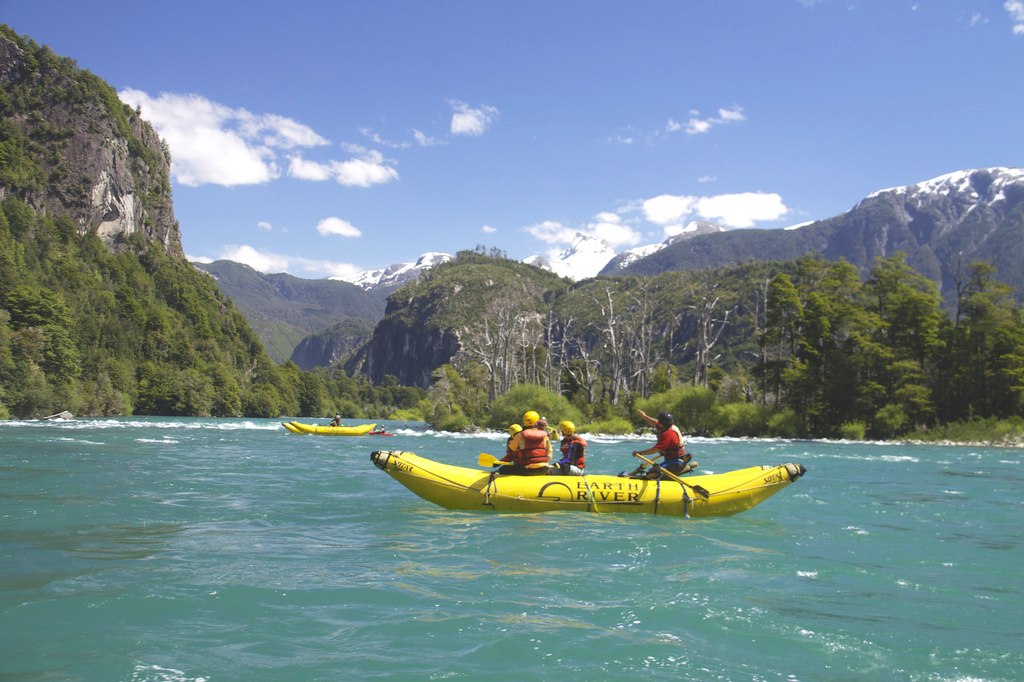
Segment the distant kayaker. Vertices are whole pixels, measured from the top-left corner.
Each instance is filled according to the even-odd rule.
[[[559,425],[559,429],[563,437],[560,442],[560,447],[563,457],[551,469],[551,473],[555,475],[575,475],[580,476],[584,474],[586,441],[575,433],[575,426],[573,422],[566,420]]]
[[[552,446],[547,432],[538,427],[539,416],[537,412],[530,410],[523,415],[523,429],[513,435],[507,446],[506,458],[513,463],[501,467],[496,471],[500,475],[547,475],[552,451]]]
[[[329,425],[333,427],[336,427],[341,425],[341,419],[340,414],[336,414],[334,418],[330,423]]]
[[[665,411],[660,412],[656,418],[648,416],[643,410],[638,410],[639,415],[658,431],[658,440],[654,446],[643,451],[634,451],[634,455],[639,454],[645,456],[656,455],[653,459],[663,456],[664,460],[660,466],[647,473],[647,477],[653,479],[661,478],[662,473],[657,469],[661,468],[678,475],[686,473],[696,466],[690,464],[691,455],[685,453],[681,432],[674,424],[674,420],[671,414]]]

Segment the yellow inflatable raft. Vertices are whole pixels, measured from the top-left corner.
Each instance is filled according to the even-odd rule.
[[[692,517],[728,516],[745,511],[759,504],[804,474],[807,470],[801,465],[758,466],[724,473],[686,477],[677,482],[672,480],[640,480],[607,475],[563,476],[498,476],[491,472],[439,463],[408,452],[392,451],[376,451],[370,454],[374,464],[422,498],[447,509],[512,512],[583,511],[606,513],[640,513]]]
[[[284,422],[283,425],[287,430],[293,433],[304,434],[350,436],[354,436],[365,435],[376,427],[376,424],[364,424],[356,426],[324,426],[305,424],[293,421],[289,422]]]

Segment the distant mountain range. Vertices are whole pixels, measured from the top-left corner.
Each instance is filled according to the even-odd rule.
[[[997,268],[996,278],[1018,289],[1018,298],[1024,295],[1024,172],[1009,167],[959,171],[913,185],[877,191],[864,198],[847,212],[831,218],[783,230],[744,229],[699,236],[674,243],[647,256],[624,265],[610,262],[600,273],[607,275],[652,275],[671,270],[696,270],[752,261],[790,260],[808,253],[820,253],[830,260],[845,259],[865,273],[876,259],[888,257],[899,251],[906,253],[908,265],[936,283],[948,303],[954,295],[957,263],[986,262]]]
[[[835,217],[782,229],[730,229],[708,221],[693,221],[682,232],[658,243],[618,252],[598,238],[578,233],[569,247],[553,260],[535,254],[522,261],[576,281],[600,275],[652,275],[671,270],[697,270],[749,261],[788,260],[816,251],[832,261],[843,257],[863,271],[870,267],[875,258],[891,256],[896,251],[906,252],[909,265],[937,283],[945,293],[953,283],[949,262],[987,261],[999,269],[998,277],[1012,285],[1024,281],[1024,169],[992,168],[956,172],[913,185],[877,191],[864,198],[850,210]],[[448,254],[433,252],[421,256],[415,263],[400,263],[345,279],[368,290],[380,287],[394,287],[413,279],[425,269],[451,258]]]
[[[393,289],[417,278],[421,272],[434,266],[452,259],[452,255],[436,252],[430,252],[420,256],[415,263],[399,263],[393,264],[383,269],[364,271],[356,275],[347,277],[331,277],[327,279],[349,282],[367,290],[386,288]]]
[[[274,274],[261,273],[246,265],[227,260],[220,260],[210,263],[192,263],[196,268],[211,275],[223,293],[231,298],[262,342],[269,356],[279,364],[291,359],[304,370],[329,363],[339,357],[338,345],[354,348],[369,338],[375,325],[383,316],[386,303],[387,290],[369,291],[349,283],[326,279],[308,280],[282,273]],[[329,344],[308,337],[325,334],[336,341]]]
[[[704,220],[691,223],[682,232],[659,243],[617,252],[601,239],[578,233],[570,246],[554,260],[535,255],[522,261],[576,281],[600,275],[630,275],[653,276],[666,271],[700,270],[746,262],[791,260],[809,253],[820,253],[830,260],[845,259],[866,274],[875,259],[888,257],[901,250],[907,255],[907,264],[936,283],[948,302],[955,293],[956,264],[982,260],[997,267],[997,278],[1024,292],[1024,197],[1024,169],[992,168],[960,171],[912,185],[873,192],[841,215],[784,229],[731,229]],[[250,269],[245,278],[234,277],[218,280],[224,293],[234,298],[266,345],[265,333],[277,333],[277,340],[267,350],[276,360],[297,346],[304,330],[308,334],[324,330],[351,316],[375,323],[383,317],[384,300],[391,291],[419,277],[422,272],[452,258],[448,253],[428,252],[413,262],[397,263],[383,269],[364,272],[339,282],[333,280],[299,280],[288,275],[262,275]],[[299,366],[340,356],[330,343],[314,341],[312,346],[323,350],[303,358]],[[315,293],[317,288],[344,284],[371,298],[331,295]],[[331,314],[289,296],[298,292],[320,301],[326,298],[334,302]],[[253,277],[277,294],[254,296]],[[210,266],[196,265],[214,275],[227,266],[221,260]],[[286,334],[275,325],[285,314],[292,320]],[[350,348],[357,339],[349,324],[346,345]],[[345,308],[361,300],[362,307]]]

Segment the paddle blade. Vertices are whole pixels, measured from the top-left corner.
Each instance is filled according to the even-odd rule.
[[[478,460],[478,465],[481,466],[488,467],[500,464],[503,464],[498,459],[492,455],[485,453],[480,453]]]

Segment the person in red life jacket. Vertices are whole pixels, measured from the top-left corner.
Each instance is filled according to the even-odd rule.
[[[515,461],[513,452],[510,448],[511,443],[516,434],[517,434],[523,430],[522,426],[518,424],[512,424],[507,430],[509,436],[506,442],[506,451],[504,456],[498,461],[512,464]]]
[[[633,453],[645,456],[656,455],[653,459],[664,457],[662,464],[654,467],[652,471],[647,473],[647,478],[658,479],[663,475],[659,467],[677,475],[687,473],[697,465],[690,463],[691,455],[685,453],[681,433],[674,423],[673,417],[670,413],[663,411],[659,413],[657,418],[651,417],[641,410],[637,410],[640,416],[658,431],[658,440],[654,446],[643,451]]]
[[[531,410],[523,415],[523,429],[513,436],[507,447],[511,452],[512,464],[502,466],[496,471],[500,475],[548,475],[548,464],[551,458],[552,448],[547,432],[537,426],[540,417],[537,412]]]
[[[551,473],[557,475],[570,475],[583,476],[585,464],[585,450],[587,443],[583,438],[575,434],[575,425],[570,421],[564,421],[560,423],[559,429],[563,437],[560,442],[560,448],[563,456],[552,469]]]

